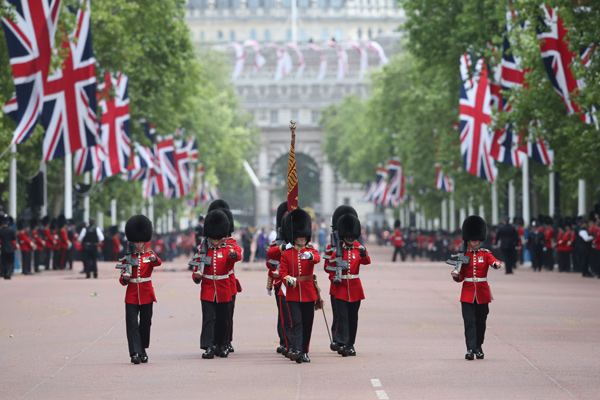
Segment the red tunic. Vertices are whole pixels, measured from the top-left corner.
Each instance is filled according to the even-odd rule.
[[[403,239],[402,234],[399,229],[395,229],[390,238],[390,240],[393,244],[395,247],[399,247],[403,246]]]
[[[286,250],[281,254],[280,265],[280,276],[283,277],[289,276],[294,277],[312,277],[314,272],[314,265],[320,262],[319,252],[313,248],[302,248],[300,252],[295,246]],[[304,281],[297,280],[295,289],[286,285],[285,291],[286,301],[307,302],[316,301],[318,297],[315,286],[312,279]],[[302,252],[312,252],[313,256],[313,260],[299,259]]]
[[[476,299],[478,304],[490,303],[493,299],[490,288],[487,281],[487,274],[490,266],[495,262],[500,262],[486,249],[480,249],[474,253],[470,249],[464,254],[470,257],[470,262],[469,266],[462,265],[460,272],[458,282],[463,282],[461,294],[460,302],[474,303]],[[485,281],[474,281],[481,278],[485,278]]]
[[[209,246],[207,253],[207,257],[211,257],[211,265],[205,265],[202,272],[203,276],[201,282],[201,290],[200,299],[219,303],[230,302],[232,298],[230,278],[235,264],[239,259],[239,254],[235,259],[229,258],[229,252],[233,247],[227,244],[223,244],[215,248]],[[194,278],[192,273],[192,278],[194,282],[199,283]],[[198,267],[195,267],[194,272],[198,272]]]
[[[45,244],[43,239],[39,234],[38,229],[36,229],[32,231],[32,237],[34,240],[37,248],[36,250],[38,251],[43,250]]]
[[[69,241],[67,232],[65,228],[61,228],[58,233],[58,242],[57,249],[68,249],[69,247]]]
[[[43,233],[45,240],[45,247],[49,249],[54,249],[55,247],[55,241],[54,236],[50,229],[48,228],[44,228]]]
[[[132,267],[131,279],[129,283],[124,282],[122,274],[119,279],[121,284],[127,287],[125,299],[125,303],[140,305],[152,303],[157,301],[156,298],[151,280],[151,277],[154,267],[161,265],[161,259],[157,256],[157,261],[153,263],[150,260],[150,255],[156,254],[151,251],[145,251],[139,258],[136,253],[132,256],[139,259],[139,267]]]
[[[355,241],[352,248],[347,248],[344,244],[343,249],[343,255],[342,260],[348,260],[349,269],[346,271],[342,271],[342,282],[339,284],[333,284],[335,298],[341,300],[348,302],[356,302],[365,298],[363,289],[359,275],[360,265],[367,265],[371,263],[370,257],[367,252],[366,257],[360,257],[358,247],[362,245],[357,241]],[[333,258],[337,257],[337,253],[333,253]]]
[[[30,239],[27,235],[25,231],[21,231],[17,234],[17,238],[21,251],[27,252],[31,252],[32,250],[32,243]]]

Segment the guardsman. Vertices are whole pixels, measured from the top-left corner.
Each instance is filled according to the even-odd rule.
[[[32,242],[27,233],[27,227],[24,220],[18,218],[17,223],[17,239],[21,251],[22,261],[22,273],[25,275],[32,275],[31,263],[32,259],[32,251],[34,250],[35,244]]]
[[[290,314],[291,326],[290,334],[291,349],[287,356],[298,363],[310,362],[308,355],[316,302],[319,298],[318,289],[314,272],[314,265],[320,261],[318,250],[314,248],[310,242],[312,232],[310,215],[305,211],[299,208],[289,212],[284,221],[285,237],[290,240],[292,245],[281,254],[279,275],[283,278],[286,299]],[[317,305],[322,308],[322,303]]]
[[[202,243],[198,253],[199,256],[205,251],[205,260],[200,269],[197,264],[192,274],[193,281],[197,284],[201,284],[201,291],[200,295],[202,307],[202,329],[200,339],[200,348],[206,351],[201,357],[205,359],[212,359],[216,355],[225,358],[229,355],[228,340],[230,313],[230,305],[232,298],[229,278],[233,270],[235,262],[241,260],[241,255],[227,242],[230,228],[230,223],[227,214],[221,209],[216,209],[207,213],[204,226],[204,233],[208,243],[208,249],[203,249],[206,241]]]
[[[276,350],[277,353],[287,355],[291,345],[290,338],[290,318],[285,296],[281,288],[282,282],[279,273],[280,259],[287,243],[287,241],[284,236],[283,223],[284,219],[287,214],[287,202],[283,202],[278,206],[276,220],[277,238],[270,244],[270,248],[267,251],[267,259],[266,264],[268,271],[267,285],[266,287],[268,295],[271,296],[273,291],[275,292],[275,298],[278,310],[277,326],[277,330],[279,338],[279,345]]]
[[[228,202],[221,199],[217,199],[212,202],[209,207],[208,212],[212,211],[216,209],[220,209],[227,215],[229,222],[229,229],[226,242],[238,255],[241,260],[242,254],[242,250],[235,239],[232,236],[234,229],[234,220]],[[237,293],[242,291],[241,285],[235,274],[234,268],[229,276],[230,289],[232,297],[232,300],[230,304],[228,329],[227,338],[227,345],[228,353],[232,353],[235,351],[232,345],[233,335],[233,318]]]
[[[35,248],[33,254],[34,272],[39,272],[39,266],[42,264],[43,260],[44,251],[45,243],[39,228],[38,219],[32,219],[31,224],[31,230],[32,238],[35,244]]]
[[[122,285],[127,287],[125,299],[126,323],[127,336],[130,356],[132,364],[148,363],[148,356],[146,351],[150,343],[150,332],[153,309],[153,303],[157,301],[152,283],[152,273],[154,268],[161,265],[161,260],[152,250],[146,250],[146,244],[152,239],[153,229],[151,221],[143,215],[134,215],[127,220],[125,227],[125,231],[128,241],[134,244],[134,254],[130,256],[137,260],[138,266],[131,267],[131,275],[125,268],[118,279]],[[126,265],[127,260],[121,262]]]
[[[67,258],[67,250],[73,245],[69,239],[66,227],[67,222],[65,216],[61,214],[57,219],[58,241],[57,249],[58,251],[60,263],[59,264],[59,269],[63,270],[66,266]]]
[[[394,223],[394,231],[390,237],[390,241],[394,247],[394,251],[393,255],[392,262],[395,262],[398,254],[403,261],[405,261],[405,254],[403,246],[404,246],[402,233],[400,229],[401,223],[398,218]]]
[[[482,347],[484,340],[487,316],[489,312],[489,304],[493,298],[487,280],[488,268],[500,269],[502,263],[494,257],[488,249],[480,248],[480,244],[486,239],[487,229],[486,223],[481,217],[473,215],[465,219],[462,226],[462,237],[467,249],[464,254],[470,258],[469,263],[461,266],[460,271],[455,270],[451,271],[452,278],[457,282],[463,283],[460,297],[467,351],[464,359],[471,360],[484,358]]]
[[[330,345],[330,350],[337,352],[341,349],[339,344],[341,341],[338,337],[338,321],[337,304],[335,300],[335,286],[333,282],[336,272],[336,264],[334,255],[337,244],[335,241],[339,241],[343,239],[338,237],[338,221],[341,216],[348,213],[357,217],[358,215],[355,209],[348,205],[342,205],[337,207],[332,216],[331,222],[332,234],[332,242],[328,244],[323,257],[324,259],[324,270],[328,273],[328,277],[330,281],[330,288],[329,292],[332,311],[332,327],[331,325],[332,342]]]
[[[45,269],[48,270],[51,268],[51,261],[53,256],[53,252],[55,245],[55,239],[51,227],[51,222],[50,217],[46,216],[42,218],[43,232],[43,237],[45,245],[44,251],[44,255]]]
[[[341,215],[337,223],[338,235],[343,241],[343,254],[342,259],[348,261],[348,271],[342,271],[342,279],[340,283],[334,285],[334,294],[338,318],[338,340],[339,348],[338,353],[344,357],[351,356],[356,356],[355,343],[358,324],[358,313],[361,303],[365,296],[359,275],[360,265],[367,265],[372,263],[365,247],[359,243],[357,239],[361,234],[361,225],[359,219],[351,213]],[[334,253],[334,258],[338,255]]]

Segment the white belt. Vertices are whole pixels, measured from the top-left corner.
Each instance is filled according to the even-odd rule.
[[[146,277],[148,278],[132,278],[130,281],[130,283],[139,283],[151,281],[153,279],[150,277]]]
[[[473,277],[475,278],[464,278],[464,281],[469,282],[480,282],[487,281],[487,277],[481,278]]]
[[[347,275],[342,275],[341,278],[344,279],[358,279],[359,277],[359,275],[358,274],[354,275],[350,274],[345,274]]]
[[[228,275],[203,275],[204,278],[211,280],[219,280],[228,279],[230,275],[231,274],[226,274]]]

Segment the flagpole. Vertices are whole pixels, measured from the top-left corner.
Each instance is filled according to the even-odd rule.
[[[586,181],[583,179],[579,179],[578,182],[578,216],[586,216]]]
[[[83,221],[86,225],[89,224],[90,213],[89,190],[88,191],[88,192],[84,198],[83,203],[84,201],[84,221]],[[87,185],[91,184],[90,183],[90,172],[88,171],[84,173],[84,183]]]
[[[508,207],[508,215],[511,221],[513,220],[516,215],[516,194],[514,182],[514,179],[510,179],[508,185],[508,198],[509,202]]]
[[[11,154],[9,180],[9,214],[16,222],[17,216],[17,167],[16,152],[17,154],[16,144],[10,144],[10,150]]]
[[[529,179],[529,157],[524,157],[523,160],[521,170],[522,168],[522,197],[523,217],[525,226],[529,226],[531,222],[530,207]]]
[[[493,182],[492,183],[491,191],[492,199],[492,225],[498,225],[499,221],[498,210],[498,199],[497,182],[495,181]]]
[[[42,218],[48,215],[48,207],[47,186],[47,166],[45,162],[42,162],[41,170],[43,174],[43,205],[41,209],[41,213],[40,217]]]
[[[72,155],[68,150],[64,160],[65,166],[64,164],[65,170],[64,174],[65,178],[65,186],[64,190],[65,198],[65,206],[64,215],[67,220],[72,219],[73,215],[72,204]]]
[[[548,214],[552,217],[555,217],[555,174],[553,170],[552,171],[552,166],[550,166],[549,175],[549,191],[548,195],[549,199],[549,210]]]
[[[455,204],[454,195],[452,192],[449,199],[449,231],[453,233],[456,229],[456,225]]]
[[[441,229],[445,231],[449,230],[448,229],[448,227],[447,220],[448,220],[447,215],[447,200],[443,199],[441,203]]]

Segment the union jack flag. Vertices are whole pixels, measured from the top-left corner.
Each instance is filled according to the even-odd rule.
[[[43,157],[45,162],[58,158],[82,148],[94,146],[99,143],[98,132],[98,122],[96,116],[95,60],[93,54],[90,25],[90,5],[88,0],[77,10],[77,24],[74,34],[74,39],[71,44],[67,39],[62,45],[69,53],[61,68],[49,75],[44,87],[44,102],[41,119],[45,132],[43,143]]]
[[[103,164],[106,159],[106,155],[102,146],[100,145],[84,148],[83,148],[76,151],[73,158],[75,171],[76,175],[80,175],[87,171],[91,171],[94,182],[99,182],[106,177],[103,173]]]
[[[453,192],[454,190],[454,183],[452,179],[444,175],[444,174],[440,166],[436,165],[436,188],[443,191],[449,192]]]
[[[148,173],[143,183],[143,195],[146,200],[150,197],[164,192],[164,187],[162,178],[160,170],[155,166],[155,168],[148,168]]]
[[[178,182],[180,180],[175,161],[175,151],[173,137],[169,136],[161,140],[157,141],[155,153],[159,164],[162,178],[162,182],[164,189],[164,198],[169,199],[181,197],[181,194]]]
[[[6,0],[15,7],[15,20],[3,17],[2,22],[7,44],[16,92],[15,97],[9,101],[4,109],[17,123],[11,143],[15,144],[24,142],[31,136],[42,112],[44,92],[44,84],[47,79],[50,67],[52,51],[61,4],[61,0]]]
[[[111,176],[126,172],[131,154],[131,146],[129,134],[129,112],[128,79],[126,75],[120,73],[115,76],[106,71],[105,78],[105,82],[98,87],[98,94],[99,106],[103,109],[100,130],[101,142],[107,156],[103,166],[105,176]],[[114,89],[115,97],[110,99],[110,91]]]
[[[586,86],[582,80],[576,80],[570,67],[574,60],[574,54],[570,52],[566,38],[567,30],[564,25],[562,20],[555,9],[545,5],[540,5],[544,15],[540,19],[540,27],[543,29],[538,29],[537,35],[540,45],[543,61],[546,71],[555,90],[563,101],[567,109],[569,115],[578,114],[580,119],[587,124],[598,123],[596,116],[592,113],[583,113],[580,107],[570,96]],[[580,51],[580,55],[585,60],[590,48],[585,48]]]
[[[385,194],[387,188],[388,178],[388,170],[381,165],[378,165],[377,172],[376,171],[377,176],[371,202],[372,201],[376,204],[382,204]]]
[[[190,162],[187,150],[183,149],[176,149],[174,153],[174,158],[176,170],[178,176],[177,185],[177,197],[182,197],[188,194],[193,182],[193,178],[194,174],[192,168],[190,168]]]
[[[376,184],[375,182],[368,182],[365,186],[365,192],[363,196],[363,201],[370,202],[373,200],[373,195],[375,190]]]
[[[155,161],[152,149],[142,145],[137,142],[134,142],[134,146],[135,152],[132,158],[132,162],[128,168],[127,180],[132,181],[142,181],[148,178],[150,173],[150,169],[155,169]]]
[[[497,173],[495,162],[490,153],[493,135],[489,128],[491,120],[491,98],[486,67],[483,59],[478,60],[475,66],[471,65],[470,55],[464,54],[460,60],[460,77],[462,81],[459,104],[460,104],[460,141],[465,170],[473,175],[491,182],[495,181]],[[469,72],[472,68],[472,78]]]
[[[391,160],[388,164],[387,168],[389,176],[389,182],[383,199],[382,204],[389,206],[398,206],[401,202],[404,196],[404,177],[402,168],[397,160]]]

